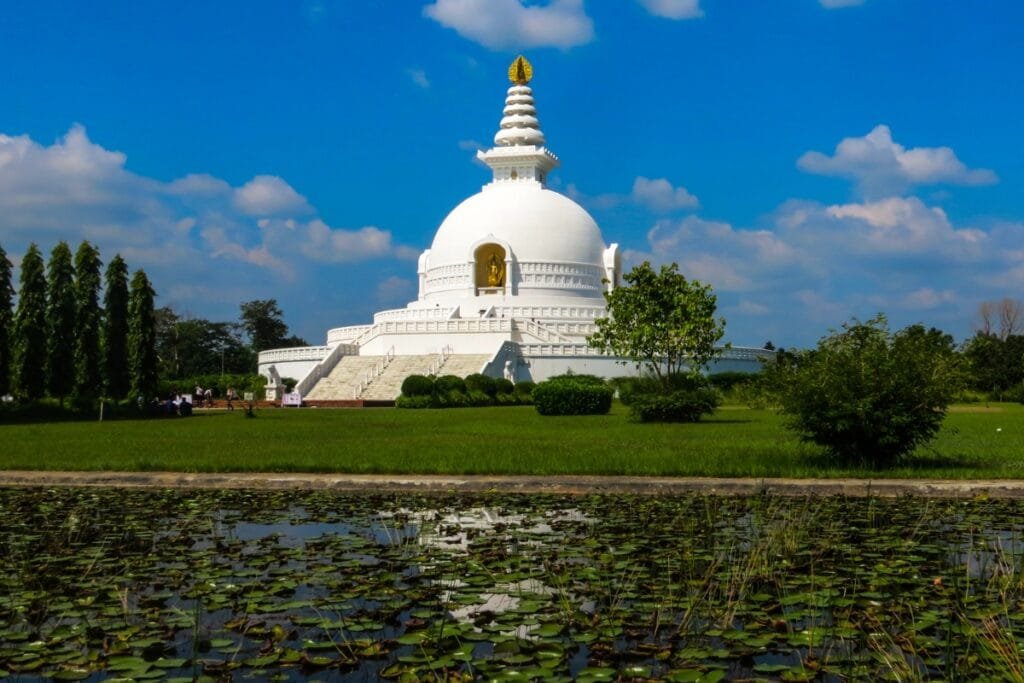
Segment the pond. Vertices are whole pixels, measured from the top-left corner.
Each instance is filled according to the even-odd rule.
[[[199,679],[308,680],[641,680],[708,681],[743,679],[796,681],[897,680],[958,677],[1003,679],[1024,676],[1024,507],[1015,501],[682,496],[424,495],[367,493],[68,489],[0,489],[0,676],[14,680]]]

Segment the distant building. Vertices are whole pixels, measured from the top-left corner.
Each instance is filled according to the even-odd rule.
[[[475,372],[535,381],[570,371],[610,377],[636,373],[620,359],[600,354],[586,344],[586,337],[596,331],[594,320],[607,315],[603,293],[619,284],[622,258],[617,244],[606,245],[596,222],[578,203],[546,187],[547,174],[560,163],[558,157],[546,148],[529,84],[533,68],[520,56],[511,66],[503,116],[491,150],[477,152],[477,158],[492,169],[493,178],[481,191],[457,205],[439,226],[431,245],[418,258],[418,297],[404,308],[377,312],[371,324],[328,329],[325,346],[264,351],[258,356],[261,374],[300,378],[299,389],[309,399],[393,399],[398,395],[401,381],[410,374],[469,374]],[[732,349],[717,363],[720,369],[756,370],[760,349]]]

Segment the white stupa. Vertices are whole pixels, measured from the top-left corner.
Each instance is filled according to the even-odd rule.
[[[475,372],[535,382],[568,371],[612,377],[635,372],[618,359],[600,354],[586,344],[586,337],[595,331],[594,319],[607,315],[603,293],[620,283],[621,261],[618,244],[606,245],[594,219],[576,202],[546,186],[547,175],[560,161],[548,148],[538,120],[531,87],[532,67],[521,55],[512,63],[503,116],[491,150],[477,152],[477,158],[492,169],[493,179],[478,192],[455,207],[440,225],[431,244],[418,258],[418,297],[404,308],[377,312],[372,324],[329,329],[325,345],[261,352],[259,370],[273,380],[279,376],[299,378],[298,392],[310,400],[394,399],[403,379],[410,374],[469,374]]]

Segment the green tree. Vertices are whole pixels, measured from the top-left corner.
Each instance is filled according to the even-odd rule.
[[[231,374],[243,374],[251,372],[254,362],[254,353],[240,338],[240,325],[226,322],[213,322],[203,319],[184,319],[167,306],[156,310],[156,326],[157,352],[159,359],[159,374],[162,379],[183,379],[201,375],[222,373]]]
[[[971,388],[988,393],[995,400],[1000,400],[1005,392],[1024,383],[1024,335],[1011,334],[1004,337],[993,333],[979,332],[965,343],[963,352],[968,364],[969,372],[969,383]]]
[[[255,353],[268,349],[289,346],[296,346],[307,345],[306,341],[298,337],[288,337],[288,327],[283,320],[283,313],[275,298],[266,300],[256,300],[245,302],[240,305],[240,319],[242,327],[249,338],[250,345]]]
[[[156,335],[154,304],[155,293],[144,271],[140,269],[133,274],[130,286],[128,306],[128,356],[130,376],[130,394],[147,402],[156,396],[157,376]]]
[[[947,408],[959,391],[963,382],[962,365],[951,336],[916,324],[892,334],[883,315],[863,323],[854,321],[820,340],[815,349],[794,354],[784,363],[778,363],[766,370],[778,391],[781,406],[789,427],[797,432],[803,440],[821,445],[840,461],[877,467],[893,465],[933,438],[939,430]]]
[[[656,272],[646,260],[623,276],[628,286],[617,287],[605,294],[610,317],[595,320],[598,331],[587,338],[589,345],[612,355],[627,357],[648,370],[667,388],[672,375],[688,369],[690,374],[697,374],[721,351],[715,347],[724,334],[725,319],[715,317],[716,299],[710,287],[695,280],[689,281],[678,271],[678,264],[664,265]]]
[[[47,319],[48,336],[47,343],[47,385],[50,395],[57,397],[63,406],[64,399],[71,391],[75,384],[75,360],[74,356],[76,328],[76,304],[74,284],[75,276],[71,251],[66,241],[60,241],[51,252],[48,268]]]
[[[75,256],[75,280],[74,284],[76,319],[75,346],[75,389],[78,396],[89,397],[96,396],[102,385],[101,358],[101,329],[102,317],[99,302],[99,292],[101,284],[101,263],[98,250],[86,240],[80,244]]]
[[[12,359],[14,330],[13,303],[14,291],[12,283],[12,272],[13,266],[2,247],[0,245],[0,397],[9,394],[12,387],[11,377],[13,365]]]
[[[103,376],[105,396],[116,399],[122,399],[127,395],[130,387],[130,377],[128,361],[128,298],[127,265],[119,254],[110,261],[105,272],[105,284],[102,334]]]
[[[18,304],[15,316],[14,361],[14,384],[17,394],[25,399],[34,400],[43,397],[46,386],[47,333],[46,281],[44,262],[37,246],[31,243],[22,261]]]

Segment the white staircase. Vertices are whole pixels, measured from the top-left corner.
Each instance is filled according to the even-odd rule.
[[[410,375],[419,374],[455,375],[462,377],[479,372],[491,358],[486,354],[457,354],[447,355],[429,354],[430,355],[382,356],[343,356],[327,377],[321,378],[305,398],[309,400],[394,400],[400,395],[402,382]]]
[[[426,374],[431,361],[435,360],[436,356],[432,355],[421,355],[395,356],[386,369],[369,383],[358,397],[364,400],[395,400],[401,393],[401,386],[406,377],[415,374]]]
[[[352,355],[342,357],[329,374],[318,381],[304,398],[308,400],[343,400],[352,399],[356,394],[367,373],[384,360],[385,356],[367,356]]]
[[[489,361],[492,356],[485,354],[454,354],[448,356],[446,360],[437,373],[439,375],[455,375],[463,378],[471,374],[480,373],[483,368]]]

